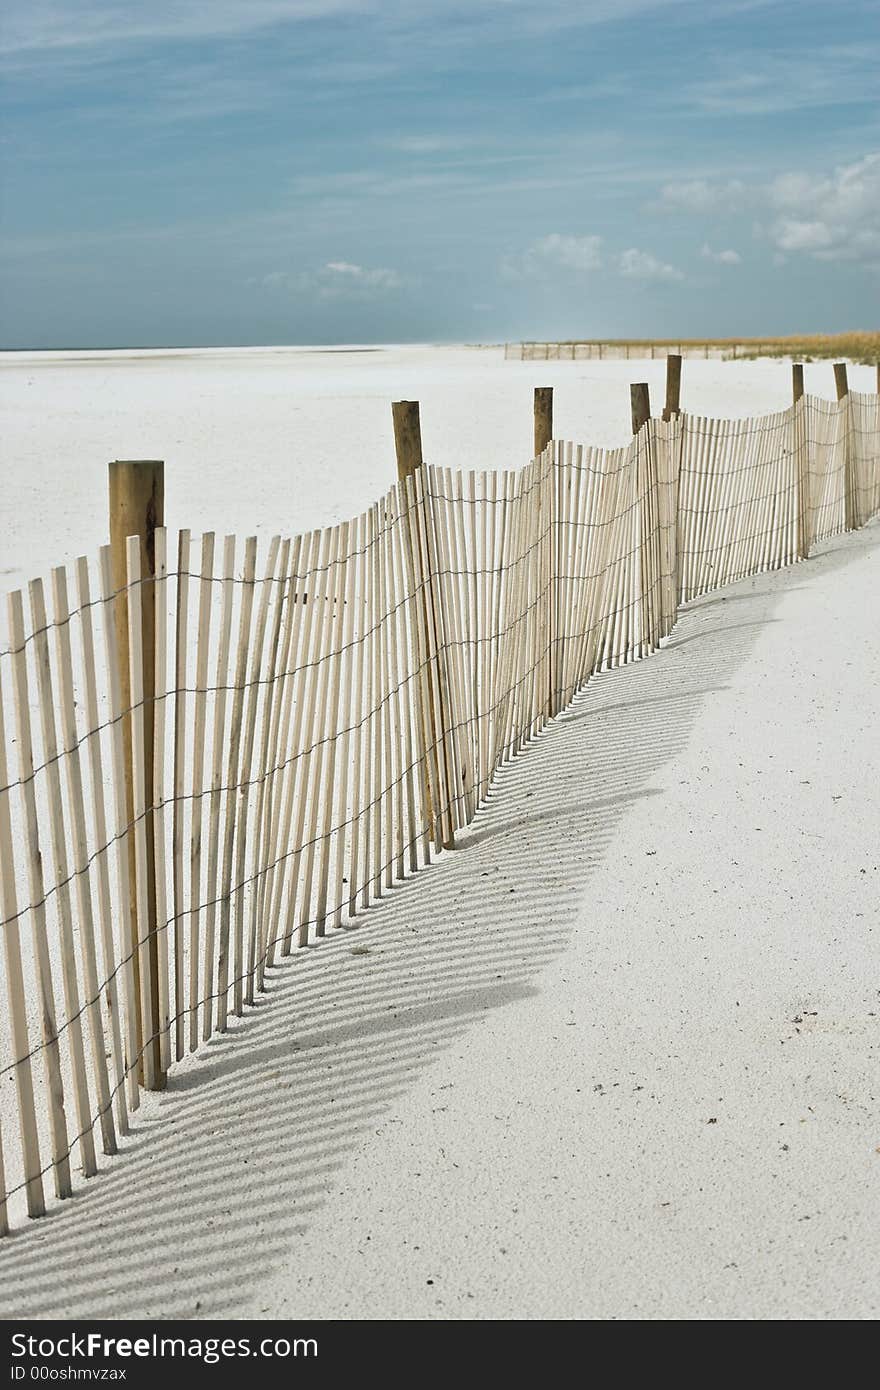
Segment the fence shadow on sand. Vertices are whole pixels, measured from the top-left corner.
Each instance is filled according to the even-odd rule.
[[[575,907],[630,804],[662,793],[657,775],[687,742],[701,707],[745,661],[781,596],[802,584],[806,569],[798,566],[753,578],[690,604],[661,653],[595,679],[570,710],[499,774],[493,796],[457,849],[365,913],[356,929],[345,930],[273,971],[268,993],[228,1035],[215,1036],[195,1061],[170,1077],[167,1094],[154,1100],[98,1183],[88,1183],[50,1219],[13,1234],[0,1255],[4,1317],[217,1317],[259,1312],[259,1288],[295,1250],[297,1239],[326,1200],[346,1160],[390,1114],[411,1080],[488,1013],[539,990],[542,965],[565,948]],[[877,524],[844,537],[807,562],[811,576],[840,569],[879,545]],[[247,1048],[235,1041],[240,1028],[249,1033]]]

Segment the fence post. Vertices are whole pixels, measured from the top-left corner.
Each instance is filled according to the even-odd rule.
[[[674,460],[671,465],[672,493],[671,509],[672,527],[674,534],[673,552],[675,571],[671,581],[675,589],[670,601],[671,611],[668,624],[670,629],[675,620],[680,590],[680,578],[681,558],[678,545],[678,504],[682,456],[684,445],[680,424],[674,434]],[[665,402],[661,419],[666,423],[679,420],[682,367],[682,353],[679,345],[678,353],[666,353]],[[650,406],[647,386],[643,407],[650,418]],[[671,449],[673,445],[667,438],[666,447]]]
[[[535,386],[535,422],[534,459],[539,459],[553,439],[553,386]],[[546,703],[546,718],[551,719],[553,712],[553,654],[556,650],[555,637],[553,630],[553,606],[551,602],[548,615],[549,624],[548,653],[548,703]],[[535,495],[535,505],[540,513],[552,498],[553,490],[551,485],[551,499],[544,497],[545,488],[542,484]],[[551,518],[546,535],[552,556],[552,536],[553,526],[551,501]],[[538,523],[538,534],[541,534],[541,523]],[[552,593],[553,583],[547,594]],[[554,472],[551,465],[551,478]]]
[[[400,401],[391,404],[399,481],[404,484],[404,512],[410,512],[408,523],[403,532],[404,542],[408,550],[414,596],[421,592],[420,612],[415,625],[423,650],[418,662],[424,673],[420,685],[426,758],[422,767],[422,791],[428,820],[437,847],[454,847],[454,778],[451,774],[451,753],[448,743],[448,722],[443,715],[448,708],[448,695],[441,659],[439,604],[432,561],[431,522],[426,503],[423,478],[418,478],[423,462],[418,402]],[[420,489],[422,506],[409,511]]]
[[[534,457],[539,457],[553,438],[553,387],[536,387],[534,391]]]
[[[804,396],[804,369],[802,363],[792,363],[792,422],[794,463],[797,477],[798,513],[797,528],[797,558],[804,558],[808,555],[809,549],[807,504],[809,496],[809,464],[806,428],[805,405],[798,407]]]
[[[666,393],[665,404],[662,414],[662,420],[669,421],[680,413],[680,394],[682,359],[680,354],[667,354],[666,363]]]
[[[845,530],[849,531],[853,528],[854,504],[852,471],[853,466],[850,433],[850,414],[848,398],[849,390],[847,376],[847,362],[834,363],[834,375],[837,399],[839,403],[844,403],[843,430],[845,509]]]
[[[402,480],[418,471],[423,462],[420,423],[419,402],[400,401],[392,403],[392,414],[398,470],[398,476]]]
[[[651,416],[649,392],[649,387],[647,383],[637,383],[630,386],[631,402],[632,431],[635,436],[642,426]]]
[[[134,820],[134,789],[132,751],[131,691],[129,657],[127,537],[137,536],[140,543],[141,593],[143,677],[143,716],[145,757],[144,780],[146,814],[146,889],[149,935],[147,956],[150,973],[149,999],[144,1004],[150,1015],[138,1020],[139,1067],[144,1085],[152,1089],[164,1089],[165,1081],[160,1042],[161,1022],[159,987],[155,868],[155,833],[153,807],[153,769],[155,666],[155,530],[164,524],[164,463],[152,461],[116,461],[109,464],[109,523],[121,700],[126,773],[126,805],[129,825]],[[131,921],[137,923],[136,835],[128,835]],[[135,998],[142,998],[140,982],[140,951],[134,950]],[[152,1051],[149,1059],[144,1055],[147,1047]]]

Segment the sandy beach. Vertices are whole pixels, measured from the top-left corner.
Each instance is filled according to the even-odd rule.
[[[274,972],[271,992],[236,1026],[172,1073],[166,1094],[150,1096],[120,1156],[51,1218],[16,1233],[0,1252],[4,1317],[451,1319],[868,1319],[877,1315],[877,957],[880,808],[875,749],[880,707],[880,646],[873,613],[880,576],[880,530],[876,521],[792,568],[745,581],[688,605],[664,648],[648,660],[603,675],[508,768],[462,843],[360,920]],[[164,457],[168,524],[267,536],[340,520],[372,501],[394,474],[390,400],[419,399],[426,459],[453,467],[516,467],[527,460],[534,384],[554,385],[557,435],[609,446],[627,440],[630,381],[647,380],[659,405],[663,362],[504,363],[502,349],[423,348],[4,355],[0,377],[4,415],[1,587],[7,590],[106,541],[106,462],[113,457]],[[790,401],[788,362],[684,362],[683,406],[695,414],[753,417]],[[833,396],[830,363],[807,364],[806,390]],[[873,369],[850,367],[852,389],[873,389]]]

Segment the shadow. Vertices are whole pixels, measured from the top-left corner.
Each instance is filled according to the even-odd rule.
[[[685,746],[701,707],[749,657],[755,637],[771,622],[778,599],[804,582],[806,570],[799,566],[748,580],[688,605],[660,654],[595,678],[574,704],[498,774],[490,799],[459,845],[314,949],[301,951],[270,973],[268,992],[227,1035],[217,1037],[169,1079],[168,1092],[152,1098],[117,1158],[67,1202],[2,1243],[3,1317],[222,1318],[259,1304],[259,1284],[269,1282],[321,1205],[331,1198],[340,1168],[392,1117],[393,1106],[415,1078],[486,1013],[538,992],[542,966],[565,948],[575,911],[627,808],[640,798],[663,794],[656,775]],[[843,538],[809,562],[810,580],[845,566],[880,544],[877,525]]]

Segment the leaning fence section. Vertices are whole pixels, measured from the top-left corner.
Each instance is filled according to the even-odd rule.
[[[359,516],[333,527],[271,541],[261,554],[255,539],[155,530],[151,574],[143,575],[140,542],[129,541],[121,576],[108,549],[8,597],[8,641],[0,652],[0,923],[3,939],[1,1226],[24,1211],[36,1217],[115,1151],[146,1088],[160,1088],[169,1069],[245,1011],[280,958],[350,921],[431,860],[473,820],[498,770],[568,704],[594,673],[652,653],[671,630],[681,604],[720,585],[801,559],[821,539],[863,524],[880,510],[880,426],[877,396],[850,393],[836,403],[803,396],[789,410],[757,420],[723,421],[684,415],[645,422],[627,447],[608,451],[554,440],[518,471],[465,473],[422,464]],[[150,653],[144,643],[146,609],[156,629]]]

